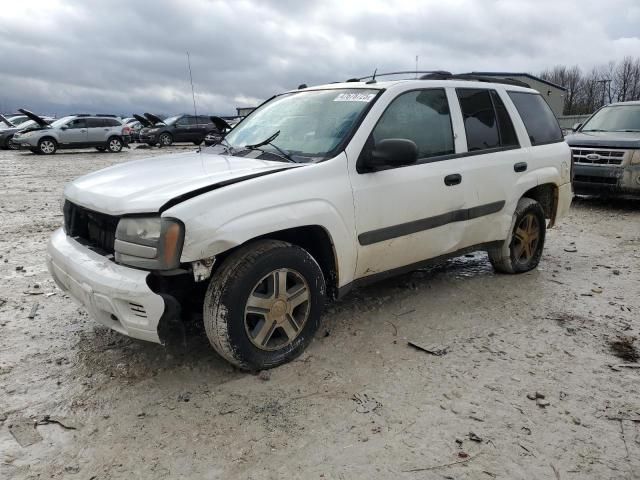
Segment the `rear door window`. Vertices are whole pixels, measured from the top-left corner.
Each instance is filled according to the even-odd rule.
[[[86,120],[88,129],[89,128],[96,128],[103,127],[104,123],[102,119],[96,118],[87,118]]]
[[[466,89],[456,89],[463,116],[466,134],[468,150],[470,152],[497,148],[501,146],[497,119],[494,109],[489,90],[485,89]]]
[[[503,102],[498,93],[494,90],[491,91],[491,96],[497,116],[500,139],[501,146],[506,147],[514,147],[519,146],[519,144],[511,118]]]
[[[541,95],[532,93],[510,91],[508,93],[524,123],[532,145],[538,145],[559,142],[563,141],[563,136],[557,120],[549,106]]]

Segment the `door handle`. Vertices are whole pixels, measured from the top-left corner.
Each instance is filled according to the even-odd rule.
[[[527,170],[528,166],[526,162],[519,162],[513,165],[515,166],[513,167],[515,172],[523,172]]]
[[[444,181],[445,185],[450,186],[457,185],[461,183],[462,177],[460,174],[451,174],[444,177]]]
[[[82,129],[81,128],[80,133],[86,133],[86,129]]]

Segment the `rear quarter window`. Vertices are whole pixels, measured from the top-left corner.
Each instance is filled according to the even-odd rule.
[[[563,141],[563,136],[557,120],[551,109],[541,95],[531,93],[510,91],[508,93],[524,123],[532,145],[539,145]]]

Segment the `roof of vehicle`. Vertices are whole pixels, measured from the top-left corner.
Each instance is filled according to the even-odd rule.
[[[361,81],[341,82],[315,86],[293,90],[289,92],[334,89],[373,89],[377,90],[388,89],[398,86],[415,86],[416,88],[435,87],[479,88],[487,88],[491,86],[498,86],[506,88],[507,90],[527,92],[539,94],[540,93],[531,88],[515,85],[505,84],[498,81],[494,82],[458,79],[441,79],[435,80],[427,79],[423,80],[419,79],[402,79],[400,80],[377,81],[374,83],[368,83]]]
[[[635,101],[630,101],[618,102],[612,103],[608,105],[605,105],[605,107],[613,106],[632,105],[640,105],[640,100],[633,100]]]
[[[475,72],[475,71],[470,74],[481,76],[490,77],[505,77],[509,78],[518,77],[523,77],[543,83],[565,91],[567,90],[567,88],[558,84],[552,82],[533,75],[529,73],[523,72]]]

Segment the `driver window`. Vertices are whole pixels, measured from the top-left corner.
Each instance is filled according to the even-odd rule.
[[[192,124],[193,122],[191,117],[184,117],[176,121],[176,126],[181,127],[186,127]]]
[[[422,159],[455,153],[454,142],[450,113],[446,94],[444,89],[429,89],[406,92],[397,97],[387,108],[372,133],[373,140],[375,144],[385,139],[398,138],[413,140],[418,148],[418,159]]]
[[[84,119],[75,119],[70,122],[67,125],[69,129],[75,129],[86,128],[86,120]]]

